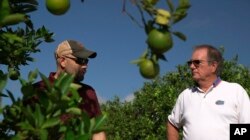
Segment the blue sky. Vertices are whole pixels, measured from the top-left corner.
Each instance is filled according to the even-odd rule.
[[[50,31],[55,33],[55,42],[51,43],[42,43],[39,47],[42,52],[32,55],[37,61],[31,62],[27,66],[21,67],[21,73],[23,78],[27,79],[27,75],[30,70],[39,69],[43,74],[48,75],[51,71],[55,71],[56,69],[53,53],[58,44],[65,39],[74,39],[80,41],[89,49],[97,51],[97,58],[90,60],[88,71],[83,82],[89,84],[95,88],[100,100],[109,100],[114,98],[114,96],[118,96],[122,99],[128,98],[136,91],[140,89],[147,80],[142,78],[139,73],[138,67],[134,64],[130,64],[130,61],[138,58],[147,46],[145,42],[146,35],[143,29],[138,26],[126,15],[122,12],[123,0],[87,0],[83,3],[78,0],[71,0],[71,6],[68,12],[62,16],[55,16],[51,14],[46,10],[44,0],[40,0],[38,10],[30,15],[36,28],[43,26],[47,27]],[[250,0],[211,0],[207,1],[201,0],[190,0],[192,6],[188,12],[188,16],[181,22],[173,26],[174,30],[180,31],[188,37],[186,42],[174,37],[174,46],[169,52],[165,53],[165,57],[169,60],[167,62],[163,61],[160,62],[161,70],[161,75],[171,71],[175,71],[178,64],[184,64],[191,56],[192,47],[199,44],[210,44],[218,47],[223,45],[225,49],[224,59],[230,59],[237,54],[239,55],[239,63],[249,67],[250,63],[248,55],[250,51],[250,16],[249,12]],[[11,82],[10,81],[6,88],[13,92],[17,98],[21,96],[19,81]],[[139,15],[137,9],[127,0],[127,11],[136,17]],[[167,8],[165,0],[161,0],[163,2],[156,6],[162,8]],[[10,103],[4,97],[3,103]],[[141,18],[137,18],[139,22]]]

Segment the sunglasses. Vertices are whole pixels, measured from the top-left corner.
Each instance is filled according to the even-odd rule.
[[[81,65],[85,65],[89,63],[88,62],[89,60],[85,58],[80,58],[78,57],[74,58],[66,56],[64,56],[64,57],[74,60],[77,64]]]
[[[201,61],[206,61],[204,60],[191,60],[187,62],[188,66],[191,66],[193,63],[195,67],[197,67],[203,62]]]

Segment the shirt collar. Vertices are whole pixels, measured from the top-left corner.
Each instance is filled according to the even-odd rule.
[[[56,73],[55,72],[51,72],[49,75],[49,78],[48,78],[51,83],[54,83],[55,79],[55,77],[54,77]]]
[[[222,78],[218,77],[217,78],[213,83],[213,87],[214,87],[218,86],[221,81],[221,79]]]
[[[212,87],[209,88],[214,88],[219,85],[220,82],[222,81],[220,77],[217,77],[215,81],[213,82]],[[200,89],[196,84],[192,89],[193,92],[198,91],[200,91]]]

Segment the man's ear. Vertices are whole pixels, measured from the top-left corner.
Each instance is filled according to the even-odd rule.
[[[58,61],[59,61],[60,68],[61,67],[63,70],[66,66],[66,59],[62,57],[61,58],[60,57]]]
[[[213,68],[213,72],[216,72],[218,68],[218,62],[214,61],[211,63],[211,65]]]

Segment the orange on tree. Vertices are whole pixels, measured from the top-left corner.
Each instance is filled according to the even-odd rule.
[[[20,74],[20,73],[17,69],[13,68],[9,68],[8,70],[9,74],[8,72],[9,76],[9,78],[12,80],[17,80],[19,78]]]
[[[149,59],[146,59],[142,60],[139,64],[139,69],[140,73],[142,76],[143,77],[147,79],[152,79],[156,77],[159,73],[160,70],[159,65],[159,64],[154,62],[153,60]]]
[[[61,15],[67,12],[70,7],[70,0],[46,0],[46,7],[49,12],[55,15]]]
[[[150,48],[154,53],[161,54],[171,49],[173,45],[172,37],[170,32],[165,30],[158,29],[154,29],[150,31],[148,35],[147,42]]]

